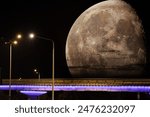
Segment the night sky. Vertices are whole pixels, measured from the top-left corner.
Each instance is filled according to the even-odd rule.
[[[49,41],[38,39],[31,40],[27,37],[28,33],[33,32],[40,36],[46,37],[54,40],[55,44],[55,77],[60,78],[71,78],[66,62],[65,53],[65,47],[68,34],[71,27],[80,14],[88,8],[93,5],[101,1],[102,0],[54,0],[56,1],[50,0],[38,0],[40,1],[34,0],[30,1],[24,0],[5,0],[5,2],[0,1],[0,66],[2,69],[2,78],[9,78],[9,45],[4,45],[4,42],[15,38],[17,33],[22,33],[23,37],[19,44],[13,47],[12,72],[12,78],[20,78],[18,77],[26,78],[34,78],[38,76],[32,72],[34,68],[40,69],[41,77],[43,78],[47,78],[51,77],[52,55],[52,43]],[[150,47],[150,22],[149,13],[150,9],[149,5],[148,0],[126,0],[136,11],[142,22],[144,28],[145,34],[145,43],[147,51],[147,65],[145,71],[149,71],[149,66],[150,50],[149,45]],[[149,77],[149,72],[144,73]]]

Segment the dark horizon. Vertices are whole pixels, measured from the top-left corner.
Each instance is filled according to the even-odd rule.
[[[54,40],[55,46],[55,77],[60,78],[72,78],[72,77],[67,66],[65,54],[65,49],[67,37],[71,27],[80,14],[93,5],[102,1],[103,0],[79,0],[73,1],[65,0],[59,1],[61,0],[49,1],[30,1],[24,0],[20,1],[16,0],[14,1],[10,1],[6,0],[6,1],[0,3],[1,4],[0,11],[0,22],[1,26],[0,31],[0,66],[2,70],[1,74],[4,79],[9,77],[9,46],[2,43],[8,41],[11,39],[15,38],[16,34],[20,33],[24,35],[22,39],[17,46],[13,46],[12,73],[12,78],[28,78],[35,77],[33,78],[39,77],[33,73],[33,68],[40,68],[41,78],[51,77],[52,55],[52,44],[49,42],[41,39],[29,40],[26,35],[31,32],[33,32],[38,35],[49,38]],[[128,3],[134,8],[142,22],[145,34],[145,40],[144,38],[147,54],[147,63],[145,67],[145,72],[144,77],[150,77],[150,47],[150,40],[149,42],[150,34],[150,25],[149,21],[150,21],[148,12],[150,8],[148,5],[148,1],[126,0],[127,4]]]

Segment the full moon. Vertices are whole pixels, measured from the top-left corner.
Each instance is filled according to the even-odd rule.
[[[68,66],[72,76],[77,77],[101,77],[132,76],[141,74],[143,70],[143,66],[146,62],[146,59],[144,43],[144,31],[141,22],[134,9],[130,5],[125,2],[121,0],[108,0],[99,3],[89,8],[80,15],[75,22],[72,27],[69,33],[67,38],[66,49],[66,58]]]

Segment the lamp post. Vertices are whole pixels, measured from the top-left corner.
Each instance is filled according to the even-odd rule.
[[[9,44],[9,100],[11,100],[11,84],[12,70],[12,47],[13,43],[11,41],[9,42],[5,42],[5,44]]]
[[[52,39],[44,37],[38,36],[32,33],[31,34],[30,32],[29,37],[32,39],[36,37],[40,39],[47,40],[47,41],[51,41],[52,43],[52,100],[54,100],[54,84],[55,86],[54,82],[55,84],[54,79],[54,75],[55,71],[54,64],[55,60],[54,62],[55,57],[54,59],[55,54],[54,56],[55,49],[54,42]]]
[[[18,43],[18,41],[14,40],[12,40],[8,42],[5,42],[6,46],[8,43],[9,47],[9,100],[11,100],[11,86],[12,72],[12,47],[13,45],[17,45]],[[19,37],[20,34],[18,34],[17,37],[17,39],[21,39],[20,35]]]
[[[2,68],[0,66],[0,84],[2,84],[2,80],[1,73]]]
[[[12,69],[12,43],[10,43],[10,48],[9,52],[10,50],[10,54],[9,57],[10,55],[9,61],[10,59],[9,64],[9,100],[11,100],[11,83]]]
[[[39,81],[40,79],[40,71],[36,69],[34,69],[34,71],[38,76]]]

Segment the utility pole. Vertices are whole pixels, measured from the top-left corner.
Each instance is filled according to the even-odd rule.
[[[2,68],[0,66],[0,84],[2,84],[2,79],[1,72]]]

